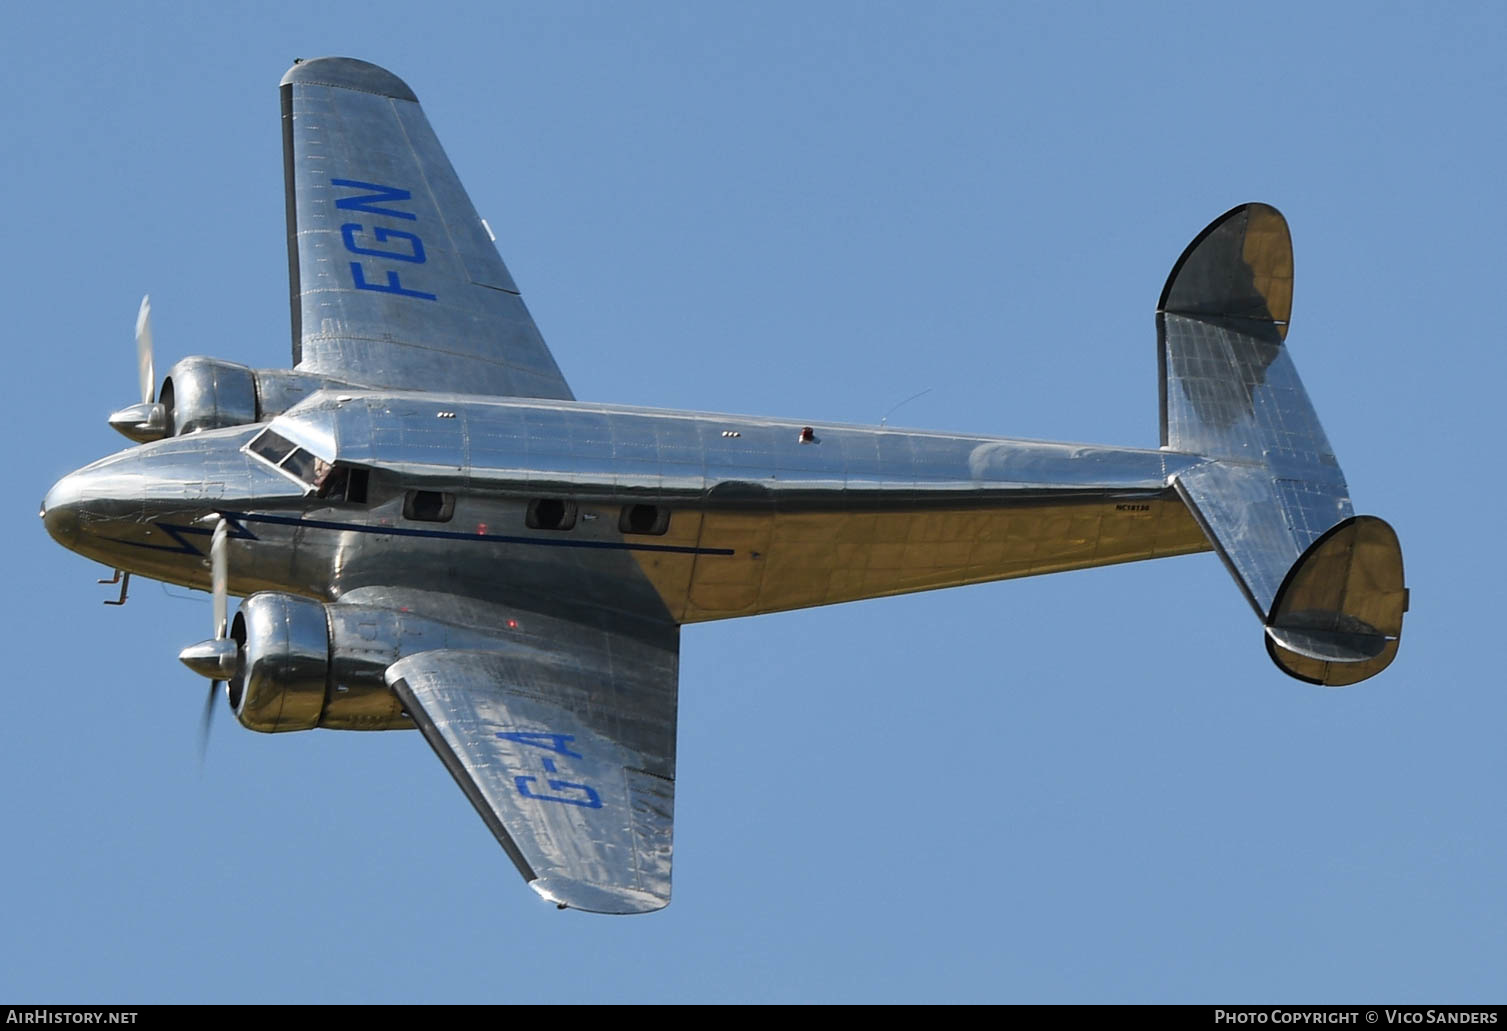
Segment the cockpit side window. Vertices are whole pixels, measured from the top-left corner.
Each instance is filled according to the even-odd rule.
[[[269,428],[265,430],[253,439],[246,447],[249,452],[276,466],[295,449],[295,445]]]
[[[303,448],[297,448],[281,463],[281,468],[312,486],[317,485],[316,468],[319,462],[313,455]]]
[[[324,499],[351,504],[365,504],[368,498],[369,470],[364,468],[349,467],[337,464],[332,467],[319,485],[318,496]]]
[[[332,469],[331,464],[268,428],[254,438],[244,447],[248,453],[264,461],[311,488],[320,488]]]

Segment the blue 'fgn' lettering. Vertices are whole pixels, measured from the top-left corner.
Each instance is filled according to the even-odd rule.
[[[361,263],[353,260],[350,264],[354,287],[358,289],[389,293],[429,300],[437,300],[436,295],[429,293],[405,288],[400,284],[398,272],[390,269],[386,272],[387,284],[368,282],[365,278]]]
[[[427,260],[421,238],[415,233],[374,225],[370,232],[373,243],[380,244],[402,241],[398,249],[364,246],[357,241],[357,236],[368,232],[361,223],[349,222],[341,226],[342,240],[347,251],[353,254],[423,265]],[[412,193],[406,189],[346,179],[330,179],[331,185],[368,191],[358,195],[336,198],[335,208],[417,222],[417,214],[386,205],[396,202],[412,200]],[[403,287],[397,270],[385,268],[385,280],[369,280],[362,262],[357,260],[349,262],[353,284],[356,289],[387,293],[433,301],[438,299],[435,294]]]
[[[516,790],[522,797],[541,801],[565,804],[592,809],[602,808],[603,804],[599,793],[589,784],[551,778],[544,783],[551,792],[570,792],[571,794],[551,794],[538,792],[533,787],[538,781],[538,776],[514,776]],[[575,740],[574,736],[548,733],[510,732],[497,732],[496,737],[572,758],[585,758],[582,754],[572,750],[568,745]],[[556,759],[545,755],[540,761],[546,773],[553,774],[558,772]]]
[[[408,242],[408,250],[386,250],[359,246],[354,239],[356,235],[365,232],[360,223],[347,223],[341,226],[342,237],[348,251],[356,254],[369,255],[416,263],[424,263],[426,259],[421,239],[415,234],[383,227],[375,227],[371,233],[376,243],[384,243],[390,240],[404,240]]]
[[[331,179],[331,185],[374,191],[368,194],[336,199],[336,208],[344,210],[353,210],[372,214],[385,215],[415,222],[417,216],[413,213],[395,209],[375,206],[372,202],[402,201],[411,200],[411,192],[407,190],[359,181],[343,179]]]

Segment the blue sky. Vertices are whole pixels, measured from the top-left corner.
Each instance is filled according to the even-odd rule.
[[[1504,561],[1493,523],[1506,500],[1499,468],[1506,15],[1501,5],[673,4],[373,4],[18,8],[0,39],[7,315],[12,471],[3,509],[11,670],[1,740],[0,997],[61,1001],[1501,1001],[1507,981],[1502,675],[1496,656]],[[558,912],[534,898],[418,735],[251,734],[220,713],[202,777],[194,743],[203,685],[174,658],[210,622],[206,598],[141,582],[125,609],[103,608],[102,570],[47,540],[35,504],[55,478],[121,445],[104,417],[136,396],[131,327],[141,294],[152,292],[160,368],[186,353],[285,366],[288,320],[277,81],[296,56],[354,55],[389,66],[416,90],[580,398],[871,423],[917,390],[892,424],[1154,447],[1157,391],[1152,308],[1173,259],[1206,222],[1243,200],[1275,203],[1292,222],[1298,277],[1290,347],[1363,511],[1387,517],[1401,534],[1413,604],[1396,664],[1364,686],[1329,692],[1285,679],[1267,660],[1258,623],[1217,559],[1206,555],[697,627],[683,637],[675,902],[657,916],[617,919]]]

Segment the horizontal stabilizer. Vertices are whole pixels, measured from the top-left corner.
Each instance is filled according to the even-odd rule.
[[[1332,685],[1354,683],[1382,670],[1395,654],[1405,600],[1400,549],[1390,526],[1375,517],[1355,517],[1344,475],[1285,345],[1292,305],[1293,259],[1286,221],[1274,207],[1250,203],[1227,212],[1196,237],[1176,263],[1161,296],[1157,317],[1162,384],[1162,446],[1207,459],[1177,474],[1173,483],[1268,630],[1268,647],[1279,668],[1301,680]]]
[[[1354,515],[1339,469],[1334,469],[1335,481],[1283,478],[1264,465],[1211,461],[1178,474],[1174,484],[1257,613],[1264,620],[1272,610],[1283,581],[1308,546],[1333,525]]]

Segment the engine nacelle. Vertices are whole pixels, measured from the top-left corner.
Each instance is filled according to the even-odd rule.
[[[311,394],[328,386],[343,385],[324,377],[280,369],[259,369],[210,357],[194,356],[182,360],[173,366],[163,383],[159,398],[167,410],[170,435],[262,422],[287,410]]]
[[[173,366],[164,380],[158,397],[168,414],[168,434],[173,435],[258,422],[258,408],[255,372],[250,367],[217,359],[197,356],[183,359]]]
[[[184,357],[171,368],[161,384],[157,401],[134,405],[113,414],[109,423],[127,437],[140,443],[203,430],[259,423],[287,410],[311,394],[326,387],[353,386],[336,380],[285,369],[255,369],[241,364],[203,356]]]
[[[409,729],[414,726],[383,679],[386,668],[398,658],[398,643],[423,638],[395,624],[399,615],[360,607],[332,606],[289,594],[260,593],[244,601],[230,631],[239,649],[238,670],[229,684],[230,705],[240,723],[250,729],[270,733],[320,728],[355,730]]]

